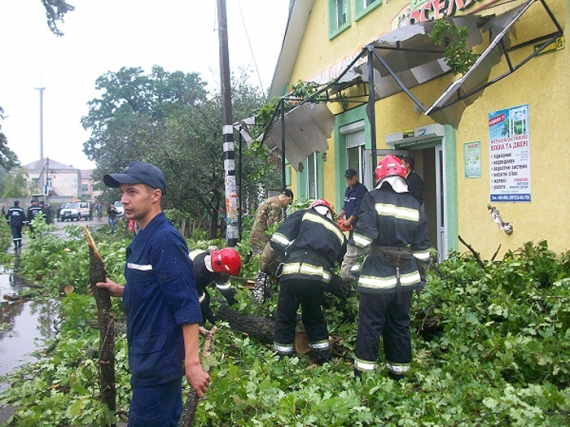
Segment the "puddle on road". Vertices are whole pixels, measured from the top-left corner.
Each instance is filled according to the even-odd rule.
[[[31,353],[42,348],[46,340],[55,336],[54,324],[59,320],[59,301],[51,299],[40,301],[7,302],[3,300],[0,304],[0,377],[10,373],[16,368],[24,364],[37,360]],[[10,271],[6,271],[0,266],[0,295],[15,295],[19,292],[24,293],[28,287]],[[10,385],[0,381],[0,393]]]

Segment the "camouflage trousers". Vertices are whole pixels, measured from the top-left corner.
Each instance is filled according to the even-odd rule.
[[[257,274],[254,284],[253,295],[254,293],[254,300],[258,303],[264,303],[271,298],[271,291],[269,281],[269,274],[265,273],[260,270]]]

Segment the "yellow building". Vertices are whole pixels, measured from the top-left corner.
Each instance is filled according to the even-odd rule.
[[[570,203],[566,198],[570,169],[564,163],[569,157],[570,122],[554,112],[566,113],[570,106],[570,52],[565,48],[563,30],[569,26],[569,0],[520,0],[507,2],[494,0],[297,0],[292,2],[289,22],[269,95],[287,98],[296,82],[315,82],[319,92],[312,97],[320,103],[303,103],[285,114],[284,121],[288,182],[299,199],[325,197],[340,211],[346,186],[343,171],[353,167],[369,190],[373,187],[375,162],[388,152],[414,156],[416,169],[425,182],[425,210],[430,226],[430,238],[444,258],[451,250],[467,250],[459,241],[459,235],[485,258],[490,259],[501,244],[500,253],[519,248],[524,242],[547,240],[551,249],[558,253],[570,249],[570,235],[567,222]],[[445,19],[456,27],[468,27],[467,48],[478,55],[470,70],[453,74],[445,59],[442,46],[436,46],[429,34],[434,28],[434,20]],[[280,118],[266,137],[267,146],[283,149]]]

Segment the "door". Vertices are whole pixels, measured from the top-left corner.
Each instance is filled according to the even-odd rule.
[[[445,208],[445,183],[444,174],[445,168],[442,144],[438,143],[432,147],[410,150],[410,155],[414,158],[415,164],[414,170],[424,180],[424,202],[423,207],[428,223],[428,236],[432,246],[438,250],[439,254],[439,261],[445,260],[447,253],[447,234]]]

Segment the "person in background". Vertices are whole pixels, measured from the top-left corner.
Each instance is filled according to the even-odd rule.
[[[7,221],[11,228],[12,235],[14,247],[15,251],[21,249],[22,245],[22,228],[26,221],[26,215],[24,209],[19,206],[20,202],[16,200],[11,208],[9,208],[5,215]]]
[[[275,224],[280,222],[283,216],[283,210],[292,202],[294,195],[290,189],[283,189],[279,195],[269,198],[260,204],[257,210],[250,237],[250,241],[253,251],[256,255],[261,255],[269,242],[270,238],[267,231]],[[257,274],[254,286],[254,298],[256,302],[263,303],[269,298],[268,274],[260,268]],[[270,251],[271,247],[266,250]]]
[[[271,244],[278,253],[287,253],[279,278],[280,286],[274,329],[274,349],[280,356],[291,356],[294,351],[294,340],[297,321],[297,310],[301,304],[302,320],[308,338],[311,358],[315,363],[322,364],[331,360],[327,323],[321,309],[324,292],[332,276],[332,269],[336,262],[341,263],[347,247],[346,237],[334,221],[334,209],[325,199],[316,199],[308,209],[298,210],[285,220],[271,238]]]
[[[109,224],[111,229],[111,234],[114,235],[115,231],[115,226],[116,222],[117,212],[113,203],[110,203],[107,211],[108,219]]]
[[[35,235],[32,223],[32,221],[36,216],[39,212],[42,212],[42,208],[38,205],[38,203],[35,199],[31,201],[31,206],[28,207],[27,212],[26,219],[27,217],[27,223],[29,227],[32,239],[33,238],[35,238]]]
[[[430,260],[427,220],[422,209],[408,190],[405,167],[401,160],[390,154],[379,161],[376,171],[376,188],[365,195],[361,207],[359,219],[353,234],[353,243],[349,244],[341,269],[341,277],[345,280],[356,280],[353,268],[361,255],[368,251],[358,278],[357,292],[360,292],[358,329],[354,365],[355,376],[360,377],[363,372],[369,372],[375,370],[379,349],[379,337],[383,336],[383,345],[389,377],[400,379],[410,368],[412,356],[409,311],[413,290],[422,288],[425,281],[424,275]]]
[[[368,191],[366,187],[361,183],[359,181],[357,172],[353,169],[348,169],[345,173],[347,187],[345,191],[344,203],[343,207],[338,216],[340,218],[345,218],[343,222],[345,228],[351,228],[355,226],[358,219],[358,215],[363,197]]]
[[[208,320],[211,324],[215,324],[216,318],[210,306],[210,296],[207,289],[209,285],[215,284],[216,288],[220,291],[230,306],[236,302],[235,297],[235,290],[231,288],[231,276],[238,276],[241,269],[241,258],[238,252],[231,248],[225,248],[220,250],[213,246],[205,250],[192,250],[189,255],[193,263],[194,272],[199,298],[202,315],[202,325]]]
[[[424,198],[424,183],[422,179],[414,170],[415,162],[413,157],[407,156],[403,158],[403,163],[406,169],[406,177],[409,191],[412,196],[423,206]]]
[[[142,427],[177,426],[182,412],[182,379],[184,375],[199,399],[203,397],[210,384],[210,376],[202,367],[199,356],[199,324],[202,318],[192,264],[185,240],[167,219],[161,208],[161,200],[166,191],[165,179],[160,169],[146,162],[131,162],[123,173],[106,175],[102,178],[107,186],[121,189],[126,219],[135,219],[142,229],[128,246],[125,270],[126,286],[122,286],[109,279],[95,286],[108,289],[112,297],[122,297],[126,314],[129,363],[133,392],[129,414],[128,427]]]

